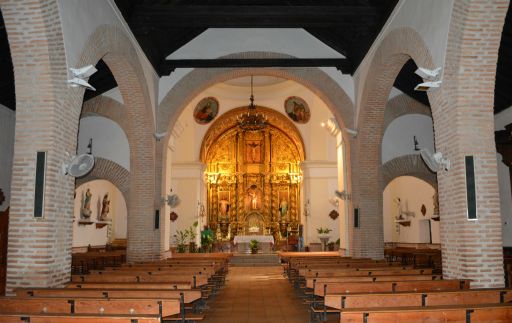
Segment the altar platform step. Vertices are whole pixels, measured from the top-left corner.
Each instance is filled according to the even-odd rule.
[[[280,260],[277,254],[234,254],[230,261],[230,265],[239,267],[244,266],[252,267],[261,266],[276,266],[280,264]]]

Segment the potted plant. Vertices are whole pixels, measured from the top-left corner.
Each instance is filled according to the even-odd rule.
[[[253,240],[250,241],[249,246],[251,253],[252,254],[257,254],[258,250],[259,243],[258,241],[253,239]]]
[[[208,227],[206,227],[201,233],[201,246],[203,251],[206,252],[212,252],[212,248],[215,238],[214,232]]]
[[[318,237],[319,239],[322,243],[322,251],[325,251],[326,249],[327,244],[330,238],[330,236],[329,234],[332,230],[328,228],[324,228],[320,227],[321,228],[317,228]]]
[[[189,252],[195,252],[196,248],[196,245],[195,240],[197,235],[196,230],[198,223],[196,220],[189,228],[189,229],[185,231],[187,232],[189,239]]]
[[[185,253],[186,251],[186,244],[188,236],[188,230],[183,230],[185,231],[178,230],[174,236],[175,243],[177,246],[177,252],[180,253]]]

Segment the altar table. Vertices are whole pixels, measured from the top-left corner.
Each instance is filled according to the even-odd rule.
[[[259,250],[264,253],[271,253],[271,247],[274,243],[274,238],[270,235],[238,235],[234,237],[234,243],[237,247],[239,253],[250,253],[249,244],[251,240],[257,240],[259,243]]]

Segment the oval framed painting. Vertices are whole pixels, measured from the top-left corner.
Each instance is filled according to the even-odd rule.
[[[219,103],[217,99],[213,97],[206,97],[201,100],[196,106],[194,112],[194,118],[196,122],[202,125],[208,124],[210,122],[217,116],[219,108]]]
[[[291,96],[286,99],[284,105],[285,110],[288,116],[295,122],[303,124],[307,123],[310,119],[311,115],[309,107],[307,103],[302,98],[295,96]]]

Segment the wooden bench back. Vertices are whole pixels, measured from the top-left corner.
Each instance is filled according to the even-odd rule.
[[[161,323],[160,315],[121,315],[77,314],[33,314],[29,315],[9,314],[0,314],[0,323],[15,323],[13,322],[25,323],[29,321],[31,323],[85,323],[131,323],[135,322],[140,323]]]
[[[16,289],[16,297],[23,298],[46,298],[50,297],[59,298],[75,298],[79,297],[102,298],[149,298],[158,299],[179,298],[182,293],[183,295],[185,303],[191,303],[201,298],[201,290],[197,289],[163,290],[140,290],[118,289],[61,289],[57,288],[53,289],[49,288],[38,288],[34,289]]]
[[[306,278],[306,288],[314,288],[316,284],[319,284],[336,282],[382,282],[415,281],[431,281],[433,280],[438,281],[442,279],[442,275],[384,275],[380,276],[356,276],[352,277],[348,276],[344,277],[338,277],[316,278]]]
[[[340,312],[340,322],[416,322],[464,322],[468,323],[475,322],[510,322],[512,319],[512,304],[482,304],[478,305],[459,305],[428,307],[404,307],[392,308],[370,309],[345,309]]]
[[[468,289],[470,284],[468,280],[462,280],[454,279],[452,280],[420,281],[403,281],[381,282],[345,282],[339,283],[335,282],[329,283],[318,283],[315,285],[314,294],[318,296],[323,296],[327,294],[358,293],[366,293],[410,291],[458,290],[463,289]]]
[[[463,304],[478,304],[507,303],[512,301],[512,291],[505,289],[472,290],[468,289],[457,291],[433,291],[418,293],[413,292],[391,293],[353,294],[327,294],[324,298],[324,303],[326,306],[338,309],[347,308],[375,308],[380,307],[437,306]]]

